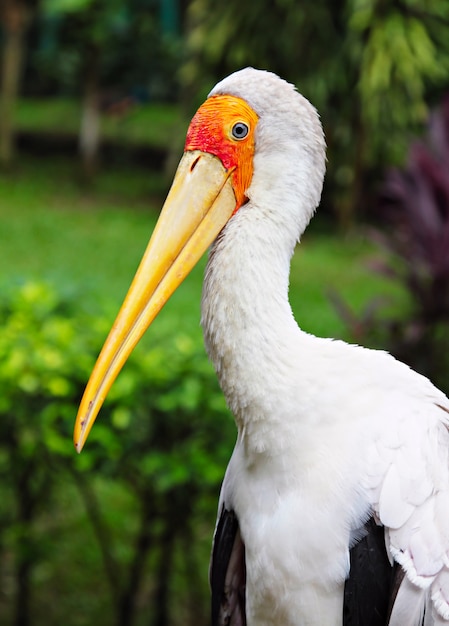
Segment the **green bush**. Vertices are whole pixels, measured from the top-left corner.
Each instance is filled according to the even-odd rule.
[[[167,326],[148,350],[137,349],[115,384],[83,453],[76,456],[70,438],[78,402],[110,322],[81,312],[75,296],[62,295],[46,284],[29,283],[5,293],[0,301],[0,477],[2,493],[0,504],[0,547],[13,558],[9,574],[14,581],[10,602],[0,601],[0,614],[20,624],[37,624],[36,567],[44,562],[50,571],[47,587],[39,588],[39,595],[53,595],[50,584],[54,577],[67,576],[82,586],[71,590],[76,597],[97,591],[88,569],[77,575],[70,568],[83,567],[83,559],[74,563],[61,574],[53,560],[66,550],[63,544],[79,541],[79,554],[83,554],[83,539],[58,533],[53,537],[46,536],[46,520],[73,514],[60,494],[74,488],[83,502],[97,543],[97,551],[110,591],[105,600],[117,624],[134,624],[141,611],[156,624],[189,623],[201,624],[207,613],[207,553],[203,546],[209,543],[214,521],[217,493],[234,440],[234,427],[201,344]],[[104,493],[126,493],[131,502],[125,510],[114,510],[114,496],[105,501]],[[73,599],[58,597],[58,603],[76,604]],[[55,624],[61,617],[62,608],[53,610]],[[52,624],[51,613],[46,615],[45,624]],[[196,590],[192,595],[192,579]]]

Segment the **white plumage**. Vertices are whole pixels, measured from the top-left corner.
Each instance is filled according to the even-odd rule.
[[[429,382],[388,354],[309,335],[298,328],[288,302],[288,278],[291,253],[319,201],[325,164],[324,139],[315,109],[288,84],[271,74],[247,68],[218,83],[212,93],[232,94],[245,99],[261,117],[256,130],[253,180],[246,194],[249,200],[229,221],[212,248],[206,272],[202,305],[202,321],[207,349],[238,427],[238,438],[222,489],[220,506],[236,512],[246,553],[246,609],[248,626],[297,625],[336,626],[341,623],[344,581],[349,572],[349,549],[370,516],[385,527],[388,554],[405,568],[407,581],[403,586],[404,601],[393,610],[390,625],[419,624],[426,600],[430,596],[435,624],[449,623],[449,399]]]
[[[288,301],[289,266],[293,250],[319,203],[325,168],[325,140],[316,110],[290,85],[273,74],[247,68],[220,82],[192,121],[187,137],[186,150],[156,227],[127,296],[98,359],[81,402],[73,439],[80,452],[110,386],[133,348],[166,301],[213,240],[205,277],[202,305],[202,321],[206,347],[239,430],[237,441],[222,488],[211,566],[212,626],[449,626],[449,400],[425,378],[385,353],[309,335],[298,328]]]

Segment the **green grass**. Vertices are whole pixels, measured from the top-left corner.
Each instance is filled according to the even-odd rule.
[[[62,289],[81,294],[80,307],[108,314],[112,318],[121,303],[149,239],[165,196],[168,185],[159,174],[147,174],[143,169],[108,170],[101,175],[92,189],[78,185],[76,167],[71,160],[61,159],[41,162],[22,160],[16,172],[0,175],[0,248],[2,252],[2,270],[0,276],[0,289],[29,279],[46,281]],[[166,320],[159,323],[172,322],[199,334],[199,305],[204,260],[167,306]]]
[[[327,336],[352,340],[349,330],[332,304],[331,293],[336,294],[357,315],[362,315],[367,306],[375,299],[381,299],[385,303],[380,312],[381,317],[393,314],[400,315],[408,305],[408,297],[401,285],[390,281],[369,269],[369,263],[374,257],[379,258],[382,253],[367,240],[361,229],[344,236],[335,231],[321,235],[313,227],[310,233],[306,232],[293,258],[291,272],[290,300],[297,319],[304,330],[320,336]]]
[[[172,104],[164,103],[134,104],[124,115],[119,116],[103,113],[101,117],[101,132],[104,139],[112,140],[122,144],[135,146],[144,145],[149,145],[160,148],[164,148],[175,138],[180,122],[179,108]],[[81,103],[73,99],[41,99],[29,98],[20,100],[16,109],[15,118],[18,130],[36,133],[74,135],[76,136],[79,130],[81,115]]]

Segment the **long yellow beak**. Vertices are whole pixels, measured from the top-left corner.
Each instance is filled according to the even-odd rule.
[[[111,386],[133,349],[165,303],[191,270],[230,218],[237,205],[230,176],[233,170],[226,170],[219,158],[206,153],[196,150],[184,154],[154,231],[121,309],[101,351],[87,385],[79,408],[74,431],[74,444],[78,453],[82,449],[99,411]]]

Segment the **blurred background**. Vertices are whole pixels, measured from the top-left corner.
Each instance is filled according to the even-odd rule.
[[[219,78],[246,65],[273,70],[293,83],[319,109],[328,142],[328,170],[322,204],[292,262],[291,302],[300,324],[307,331],[388,349],[449,392],[449,3],[445,0],[254,0],[0,0],[0,624],[17,626],[88,625],[128,626],[207,625],[209,610],[207,571],[219,487],[235,438],[235,428],[203,350],[198,316],[204,260],[177,292],[120,375],[80,457],[74,453],[71,436],[77,405],[97,354],[123,298],[154,225],[182,149],[189,118]]]

